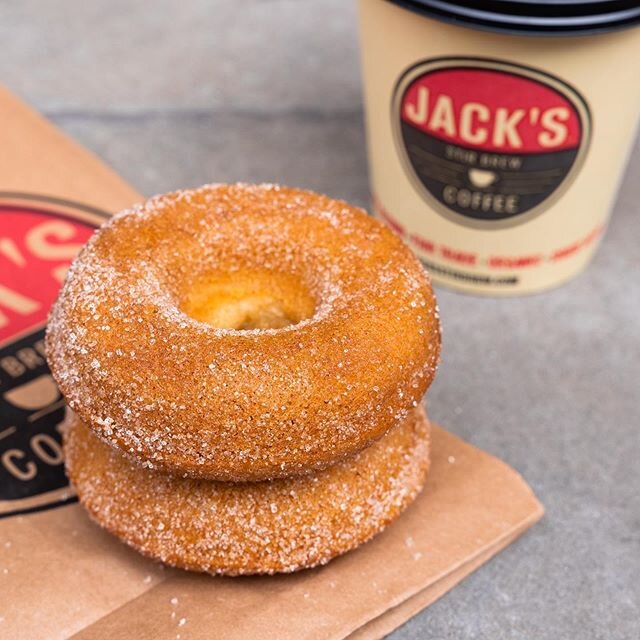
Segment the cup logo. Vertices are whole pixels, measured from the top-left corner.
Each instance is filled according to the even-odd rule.
[[[540,71],[505,62],[470,58],[442,58],[422,62],[408,69],[399,80],[393,94],[392,114],[396,143],[409,177],[416,188],[433,207],[448,218],[463,225],[487,229],[518,225],[539,214],[558,198],[574,177],[584,158],[590,137],[591,121],[587,104],[577,91],[559,79]]]
[[[56,297],[70,262],[107,214],[89,207],[60,200],[19,194],[0,193],[0,518],[21,513],[27,513],[65,504],[75,499],[64,472],[59,425],[63,418],[64,404],[60,393],[48,369],[44,355],[44,329],[49,309]]]

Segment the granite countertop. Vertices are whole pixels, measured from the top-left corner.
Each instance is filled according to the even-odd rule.
[[[546,294],[510,299],[484,299],[438,290],[444,329],[443,360],[438,379],[429,394],[430,413],[438,422],[471,442],[504,459],[523,474],[548,509],[544,520],[451,592],[392,634],[393,640],[462,638],[547,640],[634,639],[640,637],[640,438],[638,434],[640,375],[640,240],[638,217],[640,149],[636,148],[617,200],[609,232],[590,270],[569,284]],[[71,135],[102,157],[144,194],[213,181],[270,181],[308,187],[367,206],[368,190],[358,60],[355,9],[352,2],[284,0],[166,0],[154,3],[111,0],[0,3],[0,81],[39,109]]]

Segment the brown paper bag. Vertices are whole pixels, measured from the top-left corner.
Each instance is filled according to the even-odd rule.
[[[58,425],[62,416],[62,399],[48,372],[42,350],[43,327],[68,263],[95,226],[113,212],[141,198],[104,165],[6,92],[0,89],[0,223],[0,597],[0,638],[140,639],[187,638],[369,639],[382,637],[436,599],[523,532],[542,515],[542,507],[520,476],[500,461],[436,427],[433,439],[433,464],[425,491],[400,519],[371,542],[321,568],[283,577],[217,578],[167,569],[136,554],[89,521],[64,477]]]

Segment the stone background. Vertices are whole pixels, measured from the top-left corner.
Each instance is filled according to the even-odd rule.
[[[640,150],[636,149],[621,188],[607,237],[590,270],[569,284],[547,294],[495,301],[438,290],[444,328],[444,351],[441,372],[429,395],[432,417],[464,438],[506,460],[524,475],[548,509],[545,519],[511,547],[392,635],[394,640],[415,639],[633,640],[640,637],[640,452],[638,397],[640,388],[640,229],[638,217]],[[367,206],[368,195],[357,47],[356,15],[353,0],[155,0],[45,1],[0,2],[0,80],[105,160],[146,195],[210,181],[274,181],[311,188]]]

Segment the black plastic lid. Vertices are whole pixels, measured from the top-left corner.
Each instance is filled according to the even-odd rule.
[[[486,30],[529,35],[584,35],[605,32],[631,26],[640,23],[640,0],[539,0],[535,3],[531,0],[462,0],[453,2],[444,0],[388,0],[395,4],[442,21]]]

